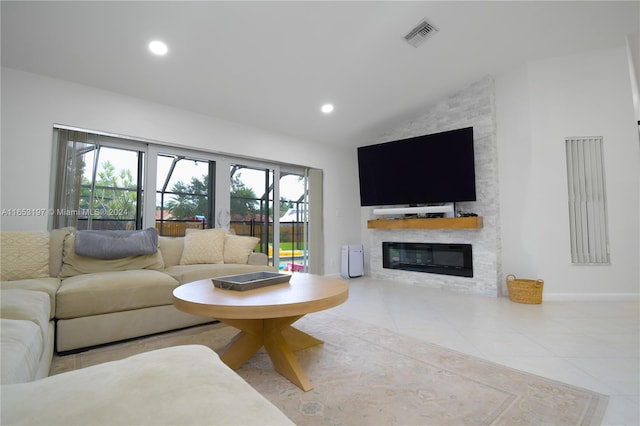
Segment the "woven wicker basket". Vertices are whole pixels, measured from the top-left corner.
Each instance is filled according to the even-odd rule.
[[[542,304],[542,296],[544,281],[541,279],[534,280],[528,279],[518,279],[514,274],[509,274],[506,278],[507,285],[508,287],[510,300],[517,303],[536,304]]]

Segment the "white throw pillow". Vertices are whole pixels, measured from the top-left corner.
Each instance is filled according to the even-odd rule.
[[[40,232],[2,232],[0,239],[0,252],[1,258],[0,263],[1,281],[8,281],[24,279],[49,277],[49,233],[45,231]]]
[[[223,228],[205,229],[204,230],[196,229],[186,229],[185,234],[184,247],[180,262],[181,265],[199,264],[220,264],[224,263],[224,254],[225,231]]]
[[[260,240],[259,238],[247,236],[227,235],[226,234],[224,246],[224,263],[241,264],[247,264],[249,257],[253,250]]]

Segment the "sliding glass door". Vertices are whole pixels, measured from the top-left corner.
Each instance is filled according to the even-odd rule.
[[[157,161],[156,186],[155,226],[161,236],[184,236],[187,228],[207,229],[213,222],[213,190],[212,178],[215,174],[215,162],[200,158],[189,156],[165,153],[161,153],[156,156]]]
[[[68,129],[54,129],[56,158],[58,173],[54,180],[55,184],[51,219],[53,228],[72,226],[78,229],[109,230],[127,230],[140,229],[142,225],[142,202],[145,146],[140,144],[128,144],[116,138]]]
[[[274,202],[274,169],[260,168],[239,164],[230,164],[230,184],[231,188],[230,199],[230,209],[229,226],[235,234],[258,237],[260,241],[256,250],[268,254],[271,265],[275,265],[273,256],[274,244],[273,210]]]
[[[258,237],[260,241],[255,249],[268,255],[270,264],[286,271],[310,271],[310,264],[317,264],[314,273],[321,273],[322,266],[321,174],[302,167],[250,160],[85,131],[55,127],[55,167],[52,171],[52,229],[70,226],[80,229],[131,230],[155,226],[161,236],[184,236],[187,229],[224,228],[236,234]]]
[[[280,269],[288,271],[308,271],[308,240],[307,236],[308,218],[307,181],[305,174],[281,171],[279,181],[280,195],[279,230],[280,240],[279,259]]]
[[[268,254],[270,264],[286,271],[308,271],[308,256],[306,234],[306,228],[308,223],[306,177],[303,170],[298,169],[294,172],[284,170],[280,168],[263,168],[238,164],[230,164],[230,184],[231,188],[229,226],[237,235],[248,235],[260,238],[259,251]]]

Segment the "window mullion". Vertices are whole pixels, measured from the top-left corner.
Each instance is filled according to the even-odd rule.
[[[92,168],[92,176],[90,184],[89,205],[89,212],[87,222],[87,229],[92,229],[93,217],[92,211],[95,209],[94,201],[95,203],[96,178],[97,176],[97,169],[99,162],[100,152],[101,148],[100,144],[96,144],[96,148]]]

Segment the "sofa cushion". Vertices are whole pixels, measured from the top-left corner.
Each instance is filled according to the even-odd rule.
[[[0,364],[1,370],[1,382],[3,386],[7,384],[28,382],[32,380],[36,377],[40,361],[45,349],[45,341],[40,328],[36,323],[27,320],[9,319],[1,318],[0,323],[1,330],[0,337],[0,354],[2,361]],[[4,390],[3,392],[3,412],[4,410]]]
[[[42,375],[41,366],[43,357],[50,357],[51,353],[50,340],[50,300],[49,295],[43,292],[20,289],[0,291],[1,339],[0,345],[1,383],[19,383],[34,380]],[[48,361],[46,365],[48,371]]]
[[[252,265],[267,265],[269,260],[267,254],[258,252],[254,252],[250,254],[247,264]]]
[[[159,236],[159,249],[163,257],[165,268],[176,265],[180,264],[181,259],[184,245],[184,237],[175,237]]]
[[[226,235],[224,243],[224,253],[223,255],[225,264],[231,263],[232,264],[247,264],[250,255],[260,240],[259,238],[248,236]]]
[[[4,319],[20,320],[29,321],[37,325],[42,335],[43,341],[45,341],[48,334],[50,315],[50,299],[48,294],[43,292],[20,289],[2,290],[0,293],[0,316]]]
[[[184,265],[201,264],[219,264],[224,263],[224,246],[226,231],[222,228],[215,228],[211,229],[185,229],[184,247],[181,258],[180,264]]]
[[[49,249],[50,247],[49,268],[49,275],[52,277],[58,277],[60,274],[62,263],[64,240],[66,236],[75,232],[75,228],[71,227],[63,227],[65,228],[55,229],[50,232]]]
[[[55,315],[55,300],[57,291],[60,285],[60,278],[50,278],[44,278],[28,279],[12,281],[2,281],[0,284],[0,288],[3,296],[5,290],[27,290],[47,293],[49,297],[49,313],[49,319],[53,319]]]
[[[52,376],[30,383],[2,387],[2,406],[0,422],[4,424],[51,425],[284,425],[293,424],[283,413],[222,362],[212,349],[198,345],[185,345],[147,352],[121,360],[109,362]]]
[[[33,278],[49,277],[49,233],[45,231],[41,232],[2,232],[0,235],[0,280],[5,281]]]
[[[222,276],[248,273],[266,271],[273,272],[277,272],[277,268],[266,265],[216,264],[200,264],[198,265],[178,265],[166,268],[164,272],[174,278],[182,284],[194,281]]]
[[[63,279],[57,294],[56,303],[56,316],[60,319],[67,319],[136,309],[155,306],[173,304],[172,291],[178,286],[178,282],[170,276],[159,271],[139,269],[126,271],[104,272],[79,275]]]
[[[155,254],[133,256],[129,256],[117,259],[98,259],[89,257],[81,256],[75,253],[75,234],[70,234],[65,237],[63,247],[63,256],[60,277],[69,277],[100,272],[115,271],[138,270],[142,269],[161,270],[165,267],[162,256],[158,250]]]

